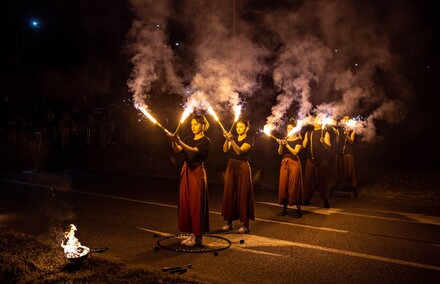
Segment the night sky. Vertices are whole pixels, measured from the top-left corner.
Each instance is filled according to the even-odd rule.
[[[438,65],[438,21],[435,17],[434,1],[394,0],[390,1],[336,0],[332,1],[198,0],[165,1],[143,0],[121,1],[78,0],[72,1],[31,1],[19,0],[1,4],[4,17],[2,21],[2,104],[23,105],[40,101],[56,101],[93,107],[129,99],[145,103],[153,114],[165,101],[170,113],[178,114],[195,99],[199,101],[210,101],[228,126],[232,116],[231,109],[238,104],[243,105],[243,115],[260,128],[268,124],[276,131],[284,128],[284,122],[290,117],[304,118],[311,114],[325,113],[337,117],[347,115],[361,119],[359,131],[365,143],[384,145],[396,155],[420,156],[425,158],[411,160],[431,162],[439,157],[440,134],[435,129],[439,100],[437,91],[439,78]],[[178,119],[156,111],[159,119]]]

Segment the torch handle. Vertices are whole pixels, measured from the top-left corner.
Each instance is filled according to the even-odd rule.
[[[232,131],[234,126],[236,122],[234,121],[231,126],[230,130],[229,131],[230,134],[231,132]]]
[[[271,134],[270,133],[270,137],[274,139],[274,140],[278,140],[278,138]]]
[[[174,135],[177,134],[180,130],[181,126],[181,122],[180,121],[174,133]]]
[[[156,122],[157,126],[159,126],[164,132],[168,134],[169,133],[171,132],[169,131],[158,122],[157,123]]]
[[[224,134],[226,131],[224,127],[220,121],[219,119],[218,122],[223,131]]]

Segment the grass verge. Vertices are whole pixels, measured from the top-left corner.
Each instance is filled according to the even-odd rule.
[[[0,233],[0,283],[201,283],[188,280],[178,276],[167,276],[137,268],[130,268],[123,264],[113,262],[97,257],[90,257],[79,264],[73,264],[65,259],[61,248],[54,248],[53,246],[46,244],[31,236],[26,234],[2,229]]]

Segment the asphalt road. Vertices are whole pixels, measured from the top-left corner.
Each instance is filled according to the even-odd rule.
[[[332,209],[324,209],[316,192],[310,206],[303,206],[304,217],[295,220],[293,208],[287,216],[277,216],[281,208],[276,203],[278,194],[274,191],[256,189],[255,196],[256,221],[251,222],[251,233],[244,235],[237,233],[240,224],[236,222],[234,231],[223,233],[220,229],[224,223],[220,215],[222,187],[210,186],[210,216],[211,230],[204,240],[204,252],[191,252],[179,251],[177,226],[177,181],[173,180],[68,171],[63,173],[49,173],[31,172],[2,176],[0,180],[0,228],[11,227],[47,240],[56,249],[69,225],[73,223],[78,229],[76,236],[83,245],[90,247],[110,247],[108,251],[102,254],[92,253],[91,257],[100,257],[160,272],[162,267],[192,264],[192,268],[181,276],[213,283],[432,283],[440,281],[440,208],[431,204],[418,204],[360,197],[354,200],[348,193],[334,193],[330,201]]]

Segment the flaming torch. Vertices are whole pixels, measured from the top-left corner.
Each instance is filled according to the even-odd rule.
[[[354,129],[356,125],[356,120],[352,118],[353,119],[348,120],[345,124],[349,129]]]
[[[298,120],[297,123],[297,125],[289,131],[286,138],[293,135],[301,130],[303,124],[302,120]]]
[[[270,128],[267,124],[266,126],[265,124],[263,132],[268,136],[276,140],[276,141],[280,140],[278,138],[270,133]]]
[[[69,231],[64,233],[64,239],[61,244],[61,246],[64,250],[64,254],[65,256],[69,261],[77,263],[82,261],[87,258],[91,250],[87,247],[82,245],[81,244],[75,236],[75,231],[77,231],[77,228],[72,223],[69,227]]]
[[[226,133],[226,131],[224,127],[220,121],[218,117],[210,105],[208,108],[208,111],[214,118],[219,124],[223,131],[223,133]]]
[[[164,127],[149,113],[144,105],[140,105],[142,106],[136,106],[137,109],[141,112],[152,122],[161,128],[166,134],[170,133],[170,131],[169,131]]]
[[[324,130],[327,124],[331,125],[333,123],[333,119],[330,117],[326,116],[323,120],[322,125],[323,123],[321,130],[321,136],[322,138],[324,134]]]
[[[240,105],[236,105],[234,108],[235,117],[233,122],[229,131],[230,134],[231,132],[232,131],[234,126],[238,120],[240,116],[241,112],[241,110],[242,106]]]
[[[192,108],[188,107],[184,110],[184,111],[177,127],[174,133],[175,134],[176,134],[180,131],[181,125],[186,119],[192,111]]]

